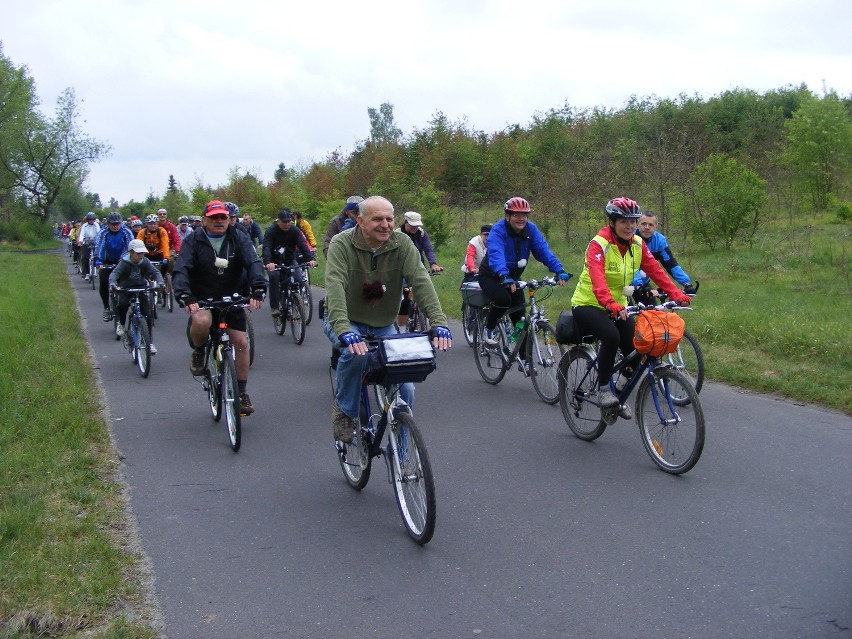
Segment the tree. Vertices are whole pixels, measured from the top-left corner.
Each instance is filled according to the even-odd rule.
[[[290,178],[292,173],[292,171],[286,168],[284,163],[280,162],[274,173],[274,180],[276,183],[280,183]]]
[[[3,55],[2,42],[0,42],[0,204],[16,199],[13,190],[16,183],[15,174],[5,167],[15,165],[22,153],[26,137],[25,131],[29,128],[31,119],[37,116],[38,99],[36,95],[34,82],[25,66],[15,66],[12,61]]]
[[[788,145],[784,156],[799,182],[808,193],[815,208],[821,210],[827,206],[831,194],[837,194],[838,188],[848,182],[850,166],[850,150],[852,146],[852,120],[835,92],[829,92],[821,99],[813,97],[805,101],[786,123]]]
[[[56,115],[52,120],[45,120],[36,113],[27,118],[21,131],[21,147],[15,154],[0,154],[0,162],[13,178],[12,188],[22,193],[33,214],[44,222],[48,220],[52,207],[64,188],[71,184],[81,185],[86,176],[88,163],[104,158],[110,151],[109,145],[88,136],[81,129],[78,123],[79,107],[74,90],[69,87],[58,97]]]
[[[402,135],[402,131],[395,125],[393,111],[393,105],[389,103],[382,103],[378,111],[370,106],[367,110],[370,123],[370,137],[371,141],[381,143],[396,143]]]
[[[721,240],[727,249],[731,249],[737,236],[750,240],[753,236],[759,223],[759,215],[766,199],[766,183],[747,167],[723,154],[712,154],[697,167],[688,184],[691,196],[692,212],[687,219],[691,230],[713,251]]]

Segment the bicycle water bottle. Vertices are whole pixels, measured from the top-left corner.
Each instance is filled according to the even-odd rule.
[[[523,330],[525,326],[525,321],[521,318],[514,326],[514,328],[510,337],[509,340],[512,343],[516,343],[520,334]]]

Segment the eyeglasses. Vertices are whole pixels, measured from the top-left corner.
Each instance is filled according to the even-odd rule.
[[[224,221],[229,219],[229,216],[226,214],[217,214],[215,215],[211,215],[205,216],[209,219],[220,221]]]
[[[526,212],[512,212],[511,211],[510,216],[516,218],[528,218],[530,213]]]

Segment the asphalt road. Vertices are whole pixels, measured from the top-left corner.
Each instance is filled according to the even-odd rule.
[[[690,473],[677,478],[658,471],[644,451],[634,422],[619,421],[593,444],[572,437],[557,407],[542,404],[522,374],[513,371],[497,388],[480,381],[470,351],[460,334],[452,351],[439,356],[439,369],[418,389],[415,415],[425,437],[435,474],[438,522],[432,543],[420,548],[407,537],[380,463],[363,493],[346,486],[332,446],[327,342],[315,317],[302,347],[274,334],[267,306],[254,316],[258,351],[248,385],[257,413],[244,420],[243,447],[236,455],[229,449],[223,424],[213,422],[202,389],[189,374],[184,312],[161,313],[153,334],[158,348],[150,377],[143,380],[101,316],[100,298],[77,277],[72,278],[109,404],[112,426],[144,546],[156,576],[156,590],[170,638],[363,637],[849,637],[852,624],[852,488],[852,419],[845,415],[709,383],[700,394],[707,419],[707,440],[702,459]]]

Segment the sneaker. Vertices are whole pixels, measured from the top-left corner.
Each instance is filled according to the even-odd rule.
[[[103,321],[106,322],[112,321],[113,317],[112,312],[108,309],[104,309],[102,317]]]
[[[276,318],[280,316],[280,311],[278,308],[274,308],[273,310],[272,308],[271,314],[273,318]]]
[[[153,343],[149,345],[150,354],[153,355],[157,353],[157,350],[154,344]]]
[[[523,373],[525,377],[529,377],[532,373],[531,367],[529,363],[522,359],[518,359],[518,370]]]
[[[631,420],[633,416],[632,411],[628,405],[624,404],[620,408],[618,412],[619,416],[623,419],[627,420]]]
[[[190,365],[190,371],[193,376],[200,376],[204,374],[204,348],[195,348],[192,353]]]
[[[125,329],[123,325],[119,324],[118,323],[115,330],[116,336],[120,338],[124,336],[125,334]]]
[[[240,408],[241,416],[247,416],[252,414],[255,410],[247,393],[243,392],[244,393],[240,393]]]
[[[608,387],[600,387],[598,393],[598,399],[601,408],[612,408],[618,406],[620,403],[617,397],[612,393]]]
[[[496,329],[489,329],[485,326],[482,333],[483,341],[486,345],[493,346],[497,345],[498,341]]]
[[[355,424],[353,419],[346,415],[339,407],[335,401],[332,408],[332,420],[334,436],[335,440],[345,443],[350,443],[353,441]]]
[[[84,280],[87,282],[91,281],[90,280],[90,276],[87,274],[85,275],[84,276]]]

